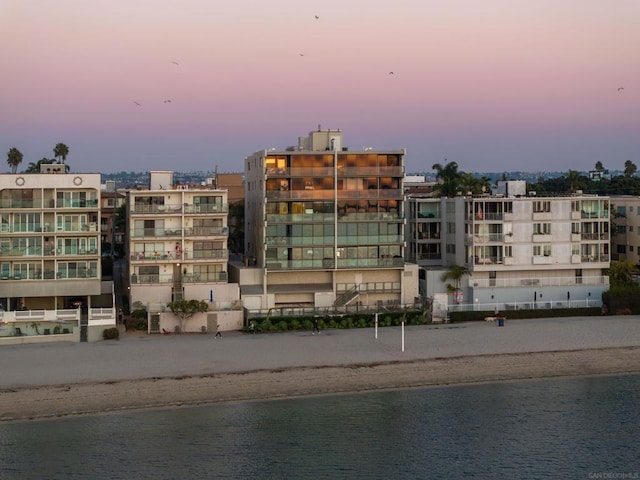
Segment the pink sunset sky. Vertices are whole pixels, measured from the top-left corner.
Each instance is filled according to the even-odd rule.
[[[640,165],[640,0],[351,0],[235,0],[231,3],[208,0],[0,0],[0,148],[4,156],[14,146],[24,154],[22,169],[44,157],[52,157],[56,142],[68,144],[71,170],[91,172],[146,171],[151,169],[242,171],[244,157],[258,150],[296,145],[298,137],[318,128],[341,129],[350,150],[407,148],[406,172],[432,172],[432,164],[456,160],[461,170],[482,172],[590,170],[600,160],[608,169],[623,169],[626,159]]]

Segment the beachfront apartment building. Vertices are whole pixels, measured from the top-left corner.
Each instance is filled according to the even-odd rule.
[[[222,311],[240,310],[238,284],[229,284],[227,272],[228,252],[227,244],[228,234],[227,217],[228,213],[227,190],[205,185],[175,184],[172,171],[151,171],[148,187],[128,190],[126,257],[128,261],[128,291],[131,308],[139,303],[145,307],[151,315],[149,326],[150,332],[157,332],[171,321],[169,317],[160,315],[166,308],[167,304],[176,300],[206,300],[212,313],[191,324],[189,329],[200,331],[203,326],[206,331],[215,331],[223,316]],[[225,329],[242,327],[241,314],[239,323],[235,315],[233,321],[228,319],[223,322]],[[170,324],[172,332],[176,324]]]
[[[407,260],[421,265],[421,293],[429,297],[447,291],[440,275],[453,265],[460,265],[467,268],[470,275],[463,277],[462,293],[453,298],[454,302],[487,307],[496,304],[511,308],[544,308],[568,306],[600,305],[601,293],[608,288],[608,277],[604,274],[610,263],[609,198],[592,195],[578,195],[558,197],[487,195],[478,197],[464,196],[452,198],[438,198],[422,195],[410,195],[408,199]]]
[[[611,208],[612,212],[611,219],[612,224],[611,229],[611,244],[612,260],[619,261],[629,261],[636,265],[640,265],[640,197],[636,196],[611,196]]]
[[[257,152],[245,158],[245,263],[238,275],[245,307],[251,310],[264,310],[287,307],[302,308],[332,308],[353,305],[365,307],[413,304],[417,293],[417,265],[406,265],[404,261],[404,150],[351,151],[343,145],[343,133],[339,130],[319,129],[298,139],[298,145],[281,150],[271,149]]]
[[[100,232],[98,227],[100,218],[100,174],[67,173],[65,164],[43,164],[39,173],[0,174],[0,321],[0,338],[12,337],[15,342],[79,340],[81,326],[115,324],[112,282],[101,282]],[[87,340],[86,328],[81,338]]]
[[[105,183],[102,187],[100,195],[100,201],[101,211],[100,222],[101,244],[103,248],[103,254],[112,254],[116,252],[118,248],[122,249],[124,245],[124,229],[116,223],[119,209],[126,203],[126,191],[116,189],[116,181],[110,180]]]

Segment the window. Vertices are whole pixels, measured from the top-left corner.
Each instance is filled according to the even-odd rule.
[[[506,246],[504,246],[504,256],[507,257],[512,257],[512,246],[508,245]]]
[[[551,232],[551,224],[549,223],[534,223],[533,228],[533,233],[536,235],[549,235]]]
[[[447,233],[450,234],[454,234],[456,233],[455,224],[454,222],[447,222]]]
[[[533,209],[534,213],[550,212],[551,210],[550,205],[550,201],[534,201],[533,204]]]
[[[580,223],[576,222],[573,222],[572,225],[572,234],[580,234]]]
[[[550,256],[551,254],[551,245],[549,244],[546,244],[542,245],[534,245],[533,248],[533,256]]]
[[[504,205],[504,213],[509,213],[509,214],[513,213],[513,202],[505,202]]]
[[[626,253],[626,250],[625,245],[619,244],[617,246],[617,252],[618,254],[622,254]]]
[[[455,254],[456,252],[456,245],[454,244],[447,244],[446,247],[446,253],[449,254]]]
[[[616,211],[617,215],[624,217],[626,216],[626,210],[624,206],[617,206]]]

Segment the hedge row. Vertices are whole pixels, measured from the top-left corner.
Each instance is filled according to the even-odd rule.
[[[285,316],[287,317],[252,318],[256,332],[277,332],[299,330],[312,330],[314,317],[306,316]],[[585,308],[510,310],[501,314],[509,319],[518,319],[587,316],[599,316],[603,313],[600,307]],[[375,314],[345,314],[347,315],[323,316],[317,316],[319,329],[336,329],[369,328],[375,326]],[[427,312],[419,311],[408,311],[406,312],[386,312],[378,315],[378,327],[399,326],[404,319],[406,325],[421,325],[432,324]],[[450,312],[450,322],[480,321],[489,316],[494,316],[494,311],[468,311],[464,312]],[[248,326],[244,329],[249,333],[250,330]]]
[[[295,330],[312,330],[314,317],[318,320],[318,325],[320,329],[344,329],[373,327],[375,323],[375,314],[345,314],[347,315],[321,316],[313,317],[307,316],[295,316],[260,318],[255,318],[251,319],[255,326],[255,330],[259,332],[277,332]],[[406,312],[388,312],[378,315],[378,325],[381,327],[402,325],[401,324],[404,319],[406,325],[418,325],[431,323],[425,311],[408,311]],[[244,330],[249,331],[248,326]]]

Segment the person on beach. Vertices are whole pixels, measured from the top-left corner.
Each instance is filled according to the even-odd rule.
[[[317,317],[316,319],[315,317],[313,320],[313,328],[312,335],[315,335],[316,333],[320,334],[319,326]]]
[[[217,324],[216,333],[215,335],[216,339],[221,338],[222,338],[222,335],[220,330],[220,326],[221,325]]]

